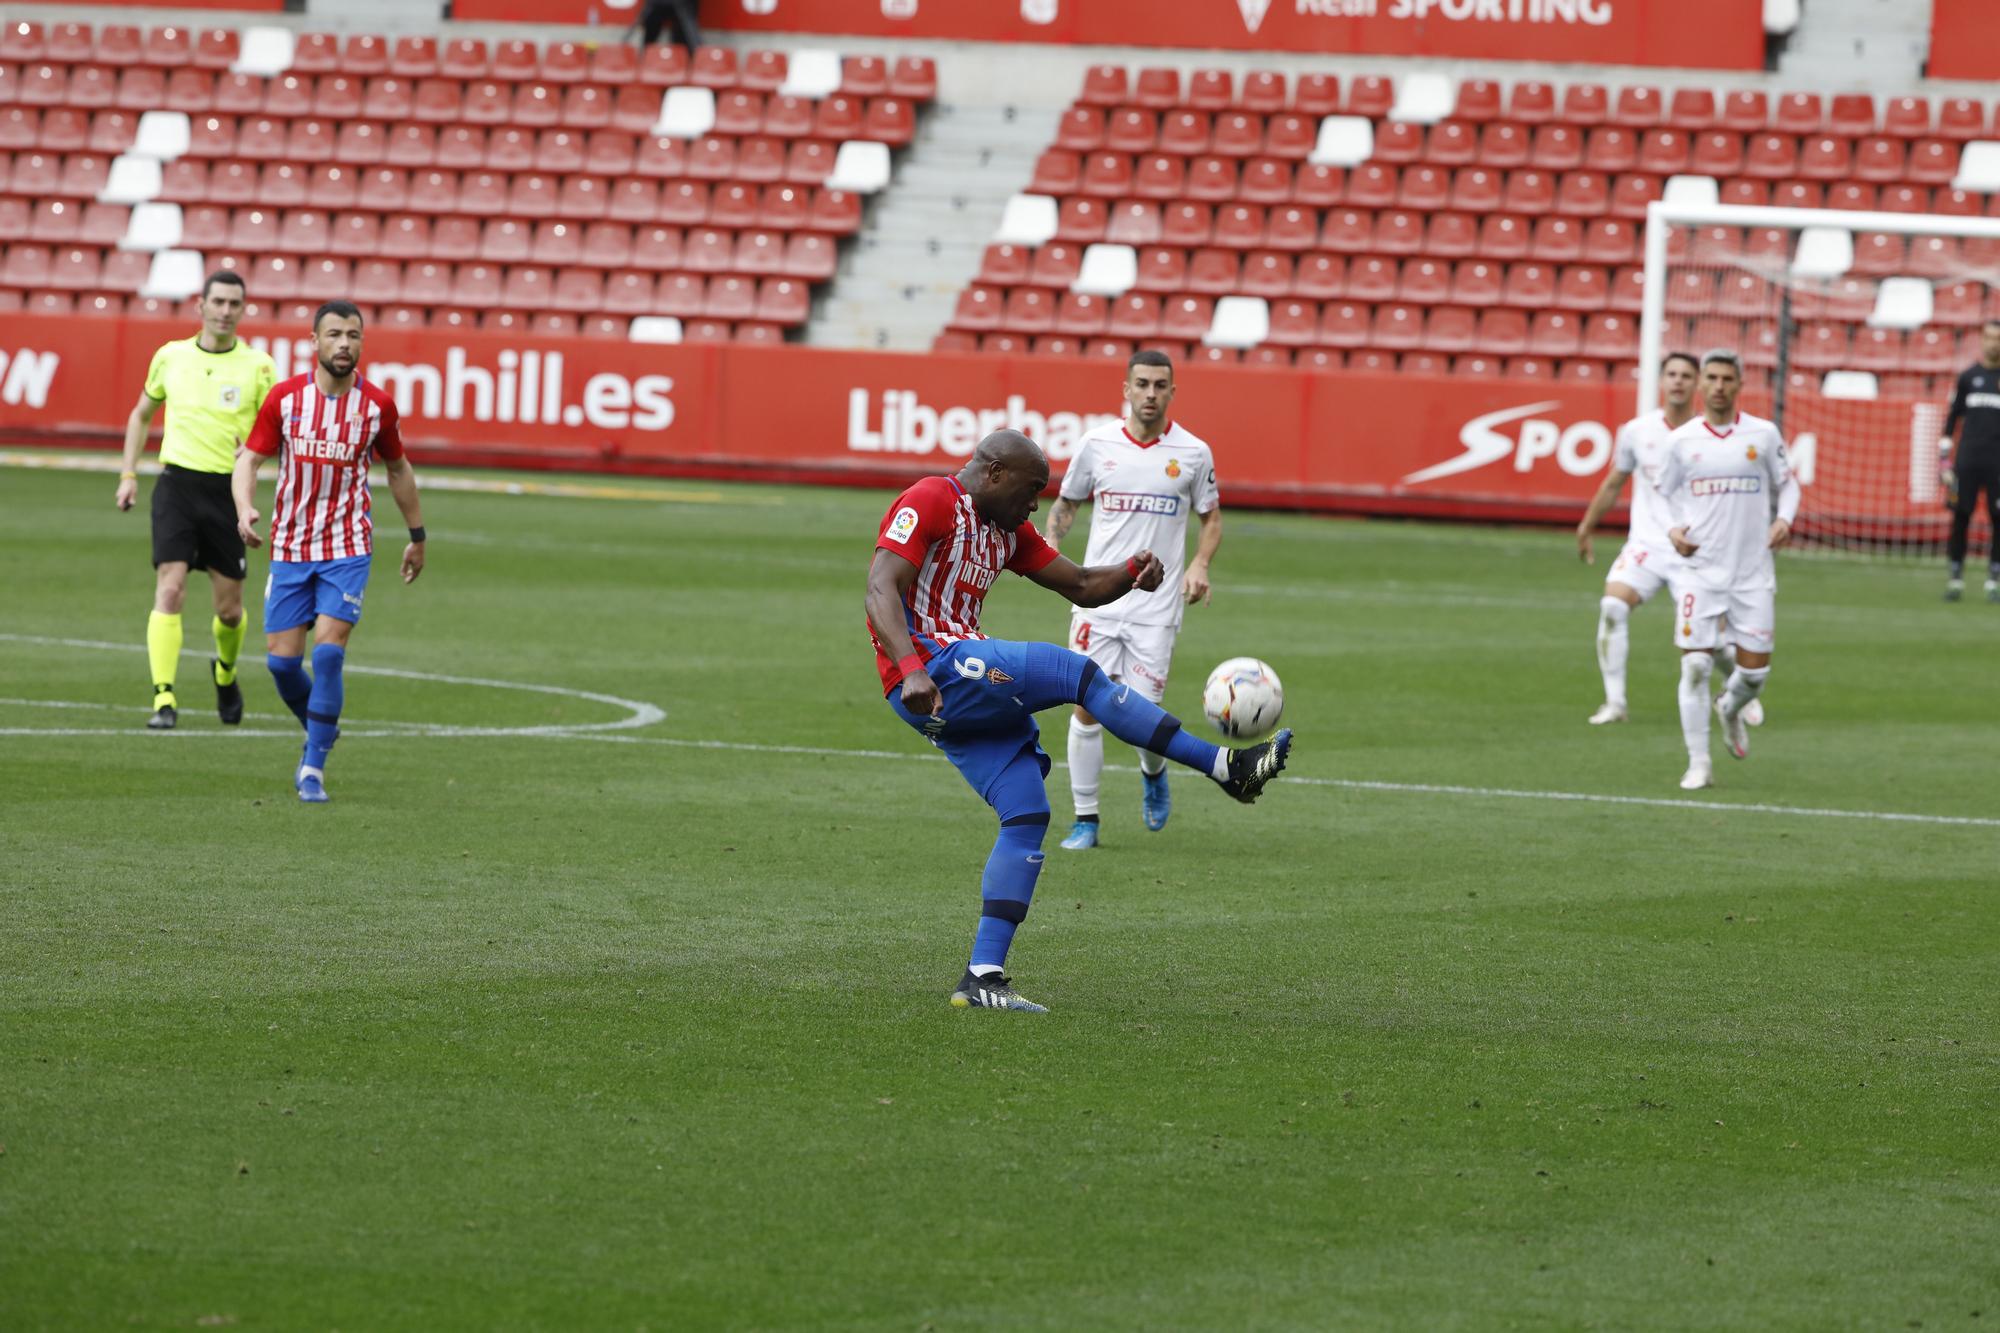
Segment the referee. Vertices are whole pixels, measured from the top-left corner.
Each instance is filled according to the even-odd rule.
[[[151,362],[142,395],[128,417],[116,504],[121,511],[131,509],[138,494],[136,464],[160,406],[170,404],[160,454],[164,470],[152,493],[152,558],[156,571],[155,597],[146,635],[153,683],[150,729],[172,730],[178,719],[175,677],[183,639],[181,614],[190,569],[206,569],[213,587],[215,656],[210,667],[221,722],[235,726],[243,716],[243,697],[236,676],[244,634],[243,587],[247,552],[238,532],[230,482],[237,451],[276,380],[272,358],[237,339],[235,331],[246,307],[246,287],[239,274],[221,269],[205,278],[201,300],[202,329],[198,336],[161,345]]]
[[[1949,569],[1945,600],[1958,601],[1963,593],[1963,571],[1971,522],[1980,494],[1985,497],[1989,528],[1989,567],[1984,589],[1988,602],[2000,602],[2000,320],[1988,320],[1981,329],[1981,359],[1959,375],[1940,445],[1948,507],[1953,515],[1947,549]]]

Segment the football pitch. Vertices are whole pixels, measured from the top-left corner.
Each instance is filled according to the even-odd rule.
[[[1253,808],[1178,770],[1168,829],[1145,833],[1130,750],[1111,742],[1102,849],[1060,852],[1070,799],[1058,767],[1047,865],[1009,970],[1048,1016],[952,1010],[994,825],[978,798],[883,705],[863,622],[864,570],[888,493],[596,478],[426,492],[430,567],[403,588],[393,505],[351,658],[329,807],[300,808],[288,784],[300,741],[249,640],[244,727],[224,731],[209,704],[207,581],[191,583],[178,732],[148,734],[143,630],[151,592],[145,512],[114,513],[111,475],[0,468],[0,1328],[991,1329],[1985,1328],[2000,1319],[2000,605],[1939,603],[1940,567],[1783,557],[1769,718],[1742,764],[1715,748],[1718,787],[1685,801],[1667,608],[1654,602],[1632,619],[1631,723],[1591,729],[1599,566],[1580,566],[1565,532],[1229,513],[1212,606],[1189,613],[1167,706],[1193,720],[1206,668],[1238,653],[1267,658],[1285,678],[1294,765]],[[1061,640],[1067,608],[1012,577],[986,603],[990,633]],[[1049,713],[1043,740],[1060,762],[1064,720]]]

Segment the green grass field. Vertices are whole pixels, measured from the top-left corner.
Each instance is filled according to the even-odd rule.
[[[1291,776],[1249,809],[1182,775],[1169,829],[1144,832],[1133,771],[1107,775],[1106,847],[1051,856],[1011,969],[1047,1017],[952,1011],[992,821],[973,795],[881,702],[862,621],[863,570],[887,494],[614,480],[626,499],[431,491],[431,569],[404,589],[381,561],[350,656],[347,726],[321,809],[291,799],[298,733],[255,664],[246,727],[224,734],[190,655],[180,732],[145,733],[146,518],[112,511],[109,475],[0,470],[0,1328],[1023,1329],[1982,1328],[2000,1321],[1999,606],[1938,604],[1939,569],[1787,557],[1768,722],[1743,765],[1717,751],[1718,787],[1685,805],[1666,612],[1635,616],[1631,724],[1593,730],[1596,570],[1577,565],[1565,533],[1232,514],[1211,607],[1190,614],[1168,705],[1190,717],[1208,665],[1247,652],[1280,668],[1299,744]],[[988,603],[988,629],[1010,638],[1061,638],[1066,608],[1011,578]],[[194,589],[189,652],[205,648],[209,599]],[[1059,837],[1070,806],[1062,770],[1051,779]]]

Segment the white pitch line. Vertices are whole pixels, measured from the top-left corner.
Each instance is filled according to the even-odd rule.
[[[508,728],[402,723],[380,724],[405,730],[346,729],[346,736],[450,738],[519,736],[661,746],[685,749],[867,760],[943,762],[943,756],[902,751],[616,734],[663,720],[666,714],[655,706],[561,687],[439,675],[377,667],[353,667],[356,671],[419,680],[548,693],[588,699],[634,710],[631,716],[609,723]],[[1844,819],[1937,826],[2000,828],[2000,818],[1994,818],[1789,806],[1767,803],[1732,803],[1606,794],[1293,776],[1285,779],[1285,785],[1423,795],[1446,795],[1483,799],[1524,800],[1795,817]],[[0,736],[132,736],[136,728],[0,728]],[[0,641],[126,651],[133,645],[0,633]],[[173,734],[205,736],[233,735],[296,738],[297,731],[191,731]],[[0,703],[83,708],[103,706],[60,702],[0,699]],[[1109,772],[1138,771],[1125,766],[1107,765]]]
[[[371,726],[420,726],[428,736],[529,736],[620,731],[653,725],[666,719],[666,711],[653,704],[566,687],[414,671],[378,666],[350,665],[345,668],[349,672],[434,683],[539,693],[584,700],[626,710],[627,716],[608,722],[540,725],[519,727],[464,726],[445,724],[406,724],[379,722]],[[119,652],[144,652],[134,644],[57,637],[0,633],[0,642]],[[206,654],[194,649],[184,649],[181,656],[206,661]],[[0,732],[7,735],[32,734],[33,729],[10,729]],[[88,731],[48,732],[40,734],[93,734]],[[346,735],[384,734],[352,729]]]
[[[1403,793],[1685,809],[1716,813],[1756,813],[1798,817],[1837,818],[1930,825],[2000,828],[2000,818],[1971,817],[1788,806],[1764,803],[1732,803],[1603,794],[1291,776],[1284,777],[1282,785]],[[845,758],[943,762],[943,756],[868,749],[852,749],[695,739],[614,735],[570,736],[574,739],[695,749]],[[1106,765],[1107,772],[1138,772],[1135,766]]]

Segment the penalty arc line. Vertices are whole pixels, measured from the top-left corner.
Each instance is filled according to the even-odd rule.
[[[599,703],[626,711],[627,716],[607,722],[539,725],[518,727],[467,726],[415,724],[424,726],[423,734],[441,736],[531,736],[620,731],[649,726],[665,720],[666,711],[653,704],[567,687],[433,673],[378,666],[347,665],[346,672],[425,682],[547,694]],[[121,652],[144,652],[132,644],[58,637],[0,633],[0,641],[30,645]],[[181,656],[206,661],[206,653],[184,648]],[[8,729],[0,734],[27,734],[34,729]],[[365,734],[357,728],[346,733],[351,736]],[[375,725],[409,725],[379,722]],[[67,734],[91,734],[73,731]]]

